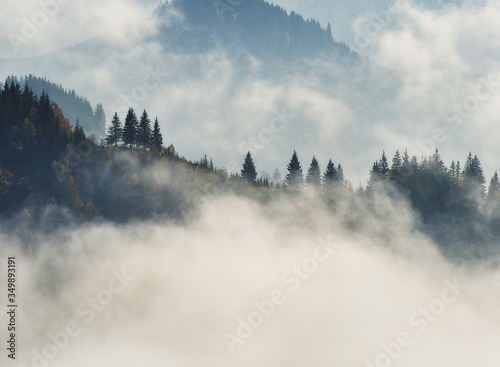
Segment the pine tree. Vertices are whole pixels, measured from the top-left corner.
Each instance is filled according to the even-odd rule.
[[[400,171],[401,183],[402,185],[406,185],[409,179],[409,178],[412,174],[412,168],[410,162],[410,158],[407,149],[405,149],[405,151],[402,157],[402,162]]]
[[[452,162],[448,171],[449,176],[449,180],[452,192],[452,196],[453,195],[459,191],[461,184],[461,180],[460,163],[459,161],[455,162],[455,160],[452,160]]]
[[[162,152],[163,148],[163,140],[158,121],[158,119],[156,116],[155,121],[151,140],[151,144],[157,148],[160,153]]]
[[[430,160],[430,165],[433,172],[439,174],[443,174],[446,172],[446,168],[440,156],[437,147],[435,151]]]
[[[450,196],[452,192],[452,182],[445,166],[439,154],[438,148],[436,149],[434,154],[429,158],[427,170],[425,172],[425,179],[422,181],[428,181],[424,186],[424,191],[428,192],[427,199],[434,211],[442,211],[446,209],[447,204],[447,200]]]
[[[133,109],[129,108],[125,121],[124,125],[123,134],[123,141],[125,145],[126,143],[130,147],[136,143],[136,138],[138,123],[136,115]]]
[[[393,158],[390,173],[390,178],[391,180],[399,183],[401,180],[401,172],[403,165],[403,161],[399,152],[399,150],[397,150]]]
[[[370,172],[367,188],[367,193],[371,192],[371,188],[375,182],[383,182],[386,180],[389,173],[389,167],[387,158],[384,150],[380,161],[375,161]]]
[[[176,152],[175,148],[172,143],[170,146],[165,149],[165,155],[168,157],[175,158],[173,157],[178,157],[177,153]]]
[[[408,152],[408,151],[406,148],[402,159],[402,161],[403,165],[408,164],[409,164],[410,158]]]
[[[345,182],[345,178],[343,169],[340,163],[339,162],[337,169],[337,181],[342,184]]]
[[[269,175],[268,176],[267,172],[264,172],[262,176],[262,185],[265,187],[270,187],[271,185],[271,181]]]
[[[205,154],[200,161],[199,166],[202,168],[206,168],[204,169],[208,168],[208,163],[209,165],[208,159],[206,154]]]
[[[400,170],[402,166],[403,162],[401,156],[399,152],[399,150],[397,150],[393,158],[392,163],[391,170]],[[407,157],[406,159],[408,159]]]
[[[454,177],[455,175],[456,165],[455,160],[452,160],[451,165],[450,163],[449,173],[451,177]]]
[[[343,167],[339,163],[337,167],[336,167],[330,158],[325,171],[323,175],[323,192],[327,199],[335,199],[337,190],[343,188],[344,178]]]
[[[243,168],[241,171],[241,176],[242,178],[250,183],[255,183],[257,176],[257,174],[255,166],[252,158],[250,152],[247,152],[247,154],[244,161]]]
[[[491,178],[487,196],[489,201],[498,200],[500,191],[500,182],[499,178],[498,173],[496,170],[495,172],[492,178]]]
[[[327,44],[329,44],[333,43],[333,39],[332,30],[330,23],[328,23],[326,30],[326,38]]]
[[[308,172],[306,176],[306,184],[313,188],[315,190],[319,191],[321,186],[321,172],[318,161],[317,160],[315,156],[313,156]]]
[[[101,103],[97,104],[94,110],[94,123],[92,127],[100,136],[103,136],[105,132],[106,118],[106,116],[103,107]]]
[[[303,174],[302,169],[300,164],[295,149],[289,164],[287,166],[288,172],[285,178],[285,182],[288,187],[300,187],[303,183]]]
[[[387,158],[385,154],[385,152],[384,150],[379,164],[379,166],[381,175],[386,176],[389,171],[389,167]]]
[[[380,181],[383,176],[382,176],[379,162],[378,160],[373,163],[372,168],[369,174],[369,179],[367,185],[367,191],[369,192],[370,189],[375,183]]]
[[[324,185],[334,182],[338,181],[338,177],[337,170],[331,159],[330,159],[328,163],[325,171],[323,177]]]
[[[87,138],[84,131],[82,127],[80,126],[79,121],[77,118],[73,133],[73,140],[72,138],[73,144],[75,144],[76,145]]]
[[[149,148],[151,145],[151,140],[152,134],[151,123],[147,113],[145,109],[142,115],[140,121],[137,131],[136,143],[141,146],[145,148]]]
[[[116,112],[115,111],[111,124],[108,129],[108,133],[106,139],[108,144],[117,146],[117,144],[121,142],[123,133],[123,129],[121,125],[121,122]]]
[[[484,174],[478,156],[471,157],[473,156],[470,152],[467,159],[462,173],[463,181],[463,186],[466,192],[472,192],[479,196],[484,196],[485,187],[484,186],[485,182]]]

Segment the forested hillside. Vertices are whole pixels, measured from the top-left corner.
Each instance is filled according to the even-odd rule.
[[[84,97],[77,95],[74,90],[66,89],[61,85],[51,82],[45,78],[40,78],[30,74],[30,75],[19,78],[15,76],[11,76],[7,79],[7,83],[19,83],[22,90],[26,85],[32,90],[34,94],[41,96],[43,92],[49,95],[52,101],[56,102],[64,111],[66,116],[74,127],[77,121],[82,128],[89,134],[93,134],[99,137],[104,136],[105,132],[106,118],[102,104],[98,103],[93,109],[89,101]]]
[[[303,57],[315,57],[321,55],[334,55],[356,59],[358,56],[345,44],[335,42],[332,36],[331,25],[322,28],[318,21],[311,19],[306,20],[301,16],[293,11],[289,14],[281,7],[262,0],[215,1],[193,0],[176,0],[171,4],[166,4],[159,7],[156,13],[161,16],[167,14],[172,7],[182,14],[190,26],[182,25],[176,42],[183,47],[187,45],[195,49],[219,42],[232,45],[249,51],[256,56],[268,60],[281,60],[288,61]],[[169,35],[172,29],[165,29],[165,35]]]
[[[0,170],[1,174],[0,183],[0,210],[4,212],[19,205],[33,193],[39,198],[49,198],[55,194],[54,187],[54,177],[50,173],[50,163],[60,158],[62,152],[69,145],[77,144],[86,139],[83,129],[78,125],[73,128],[69,121],[56,103],[50,100],[47,94],[43,93],[38,97],[26,85],[22,90],[19,84],[10,83],[6,82],[0,94]]]
[[[310,191],[313,199],[335,211],[341,203],[349,203],[351,213],[341,220],[356,229],[356,213],[360,211],[373,211],[371,215],[377,215],[377,202],[382,195],[408,202],[419,215],[423,228],[449,251],[467,247],[470,242],[489,244],[500,234],[500,181],[496,171],[487,186],[479,158],[469,153],[462,167],[459,161],[453,161],[447,168],[437,150],[433,156],[420,158],[396,152],[391,163],[384,152],[381,158],[373,163],[368,184],[355,190],[344,176],[342,164],[330,160],[323,170],[314,156],[307,168],[300,163],[299,155],[295,150],[288,164],[286,175],[282,181],[278,174],[272,178],[258,173],[252,155],[248,153],[242,163],[241,171],[236,174],[218,168],[206,155],[199,160],[191,161],[179,156],[173,145],[163,147],[164,138],[157,119],[152,123],[147,110],[138,115],[130,108],[126,116],[115,114],[108,129],[106,143],[89,140],[80,126],[72,127],[59,106],[44,93],[39,98],[30,89],[11,82],[4,85],[0,95],[0,211],[4,217],[16,216],[21,208],[29,216],[31,225],[37,226],[44,222],[44,230],[73,222],[86,222],[99,218],[120,222],[160,216],[182,221],[204,197],[229,193],[245,196],[262,202],[284,197],[293,202],[298,196]]]

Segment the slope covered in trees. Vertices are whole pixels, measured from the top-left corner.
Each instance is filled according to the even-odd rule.
[[[268,60],[283,60],[288,61],[303,57],[313,57],[323,54],[356,57],[346,44],[335,42],[333,38],[330,23],[324,29],[317,20],[310,19],[306,20],[293,11],[289,14],[281,7],[262,0],[239,0],[235,1],[217,0],[213,1],[197,0],[175,0],[170,4],[164,4],[157,9],[157,13],[161,16],[167,14],[171,7],[182,14],[190,26],[179,25],[177,41],[177,45],[195,50],[206,47],[211,44],[222,42],[246,49],[256,56]],[[171,29],[164,29],[165,38],[170,34]]]
[[[66,116],[74,127],[78,119],[80,125],[88,135],[93,134],[100,138],[105,135],[106,118],[102,104],[99,103],[93,108],[89,101],[85,98],[76,94],[74,90],[66,89],[61,85],[51,82],[44,78],[37,77],[30,74],[30,75],[19,78],[11,76],[7,79],[7,83],[19,83],[22,89],[26,86],[32,90],[34,94],[39,96],[44,93],[50,96],[51,100],[57,103],[65,113]]]
[[[249,151],[243,159],[240,173],[230,173],[218,168],[206,155],[197,161],[191,161],[179,156],[173,145],[163,147],[164,138],[156,118],[153,128],[148,113],[145,109],[138,118],[134,110],[130,108],[125,117],[115,114],[108,129],[107,143],[87,139],[85,132],[79,125],[73,127],[58,105],[44,93],[38,98],[30,89],[11,82],[5,84],[0,93],[0,214],[5,217],[15,216],[23,209],[33,223],[43,223],[43,229],[54,228],[72,221],[87,221],[99,218],[121,222],[165,216],[177,221],[185,218],[203,197],[231,193],[266,202],[279,197],[292,202],[305,193],[312,193],[314,201],[335,211],[346,204],[352,213],[361,212],[379,216],[380,198],[384,196],[407,202],[418,216],[423,229],[437,240],[447,252],[466,248],[471,243],[494,244],[500,233],[500,180],[497,172],[486,182],[479,158],[470,153],[462,164],[457,160],[446,166],[437,151],[430,157],[419,158],[397,151],[390,160],[385,153],[373,163],[367,185],[354,190],[344,174],[342,165],[329,160],[324,166],[314,156],[307,167],[301,164],[298,152],[292,151],[284,181],[280,181],[277,174],[273,181],[265,174],[260,174]],[[356,215],[351,214],[342,219],[353,228],[357,226]]]
[[[0,158],[1,184],[0,210],[4,212],[27,198],[30,193],[35,194],[36,197],[49,197],[54,194],[53,185],[54,177],[49,174],[52,161],[60,158],[61,153],[68,145],[77,144],[85,139],[85,134],[79,126],[73,128],[58,105],[50,100],[46,93],[42,93],[39,99],[26,85],[22,90],[19,84],[6,82],[0,93]]]

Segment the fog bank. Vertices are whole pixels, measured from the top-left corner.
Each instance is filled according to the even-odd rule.
[[[496,343],[500,333],[500,320],[496,312],[500,301],[500,279],[496,267],[484,263],[455,265],[441,257],[432,242],[416,230],[414,215],[403,205],[382,196],[378,216],[356,214],[357,230],[347,229],[344,224],[347,213],[340,207],[334,216],[308,196],[291,201],[278,201],[264,206],[245,199],[228,196],[204,201],[197,216],[185,225],[152,222],[123,226],[100,224],[41,237],[27,249],[8,236],[2,239],[1,257],[17,256],[19,287],[19,363],[25,366],[89,366],[97,364],[132,366],[137,364],[162,365],[253,366],[257,365],[300,366],[307,364],[321,366],[344,365],[358,366],[383,365],[419,366],[423,365],[495,366],[498,361]]]

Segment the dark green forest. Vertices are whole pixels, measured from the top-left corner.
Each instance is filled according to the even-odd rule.
[[[77,95],[74,90],[68,90],[57,84],[49,81],[45,78],[40,78],[30,74],[30,75],[19,78],[12,76],[8,77],[6,82],[9,84],[13,83],[15,84],[19,83],[22,90],[26,86],[33,91],[36,95],[40,96],[44,93],[50,95],[51,100],[57,103],[65,113],[66,118],[74,125],[78,122],[81,127],[85,130],[87,134],[93,134],[97,136],[102,136],[105,132],[106,118],[102,104],[99,103],[93,108],[89,101],[84,97]]]
[[[472,243],[492,243],[500,234],[500,181],[497,172],[486,182],[479,158],[471,153],[461,162],[457,160],[445,165],[437,150],[432,156],[419,158],[397,151],[391,159],[384,153],[373,163],[366,186],[354,189],[344,175],[342,164],[330,160],[323,170],[314,156],[309,164],[303,166],[296,151],[290,156],[285,179],[259,174],[250,152],[242,160],[241,172],[229,173],[219,168],[206,155],[194,161],[181,157],[172,144],[167,147],[157,118],[152,119],[146,110],[139,113],[130,108],[126,116],[114,115],[107,131],[106,139],[89,138],[81,126],[71,124],[60,107],[43,91],[39,97],[28,87],[12,81],[5,83],[0,93],[0,212],[4,220],[15,219],[18,232],[22,226],[47,231],[71,224],[81,224],[101,220],[123,223],[160,217],[180,221],[187,218],[202,198],[230,193],[247,197],[265,203],[279,198],[293,201],[305,193],[313,193],[311,199],[335,211],[340,202],[350,202],[353,214],[344,218],[346,225],[356,228],[356,207],[377,215],[377,203],[381,195],[409,203],[419,216],[422,228],[447,250],[451,247],[467,248]]]

